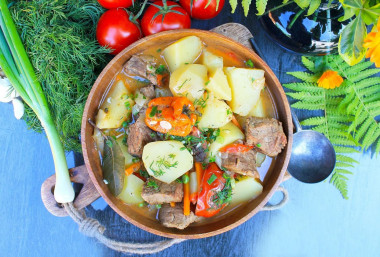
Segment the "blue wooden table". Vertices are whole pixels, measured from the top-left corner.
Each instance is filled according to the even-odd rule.
[[[221,235],[205,239],[187,241],[162,252],[156,256],[279,256],[380,256],[380,218],[380,161],[375,156],[371,159],[371,153],[353,155],[361,163],[353,169],[354,175],[350,176],[349,189],[349,200],[343,200],[336,189],[327,182],[311,185],[303,184],[292,179],[282,184],[290,192],[290,200],[286,206],[276,211],[259,213],[241,226]],[[49,146],[45,136],[28,130],[24,122],[15,120],[11,104],[0,103],[0,219],[2,228],[0,232],[0,256],[92,256],[123,256],[121,254],[108,249],[92,239],[87,238],[78,232],[77,225],[69,218],[60,218],[52,216],[43,206],[40,196],[41,183],[54,172],[54,166]],[[251,18],[245,18],[239,8],[235,15],[230,15],[230,6],[225,6],[222,14],[211,21],[193,21],[194,28],[210,29],[226,22],[238,22],[247,26],[258,39],[258,44],[267,58],[268,62],[282,83],[290,82],[291,78],[286,75],[287,71],[301,69],[300,57],[286,52],[269,40],[264,34],[254,18],[254,12],[250,12]],[[87,209],[90,216],[98,218],[107,228],[107,233],[116,239],[139,242],[149,242],[162,239],[137,228],[122,219],[100,199]],[[75,166],[73,153],[67,153],[69,167]],[[270,202],[276,203],[281,196],[275,195]],[[298,112],[301,119],[307,117],[307,113]]]

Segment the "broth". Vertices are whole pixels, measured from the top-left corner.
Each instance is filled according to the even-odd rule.
[[[119,80],[123,80],[131,92],[135,93],[136,90],[149,84],[149,81],[140,78],[126,73],[122,70],[115,77],[110,83],[105,95],[99,105],[99,108],[108,97],[108,95],[115,83]],[[231,52],[226,52],[216,46],[204,46],[208,51],[216,55],[223,57],[223,62],[225,67],[245,67],[245,61]],[[237,204],[230,204],[213,217],[209,218],[203,218],[198,222],[193,223],[189,226],[199,226],[209,222],[214,222],[224,218],[236,209],[248,203],[250,201]],[[264,103],[266,114],[267,112],[267,117],[278,118],[278,116],[271,92],[267,86],[265,86],[264,90],[261,91],[261,98]],[[272,170],[275,158],[273,158],[266,156],[265,161],[257,169],[264,187],[265,187],[266,181]],[[151,209],[144,207],[143,208],[136,205],[126,204],[137,213],[149,219],[154,220],[158,219],[158,209]],[[160,51],[170,44],[161,44],[154,48],[148,49],[139,54],[153,56],[158,60],[158,64],[163,64],[167,67],[166,63]],[[105,132],[118,138],[123,136],[125,133],[125,128],[120,128],[118,129],[107,129]],[[199,56],[194,63],[200,63]],[[238,119],[241,124],[243,119]],[[168,88],[168,82],[164,87]],[[191,208],[194,209],[193,203]]]

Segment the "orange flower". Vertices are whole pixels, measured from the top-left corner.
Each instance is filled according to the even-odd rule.
[[[366,58],[370,58],[370,62],[374,62],[376,67],[380,68],[380,20],[379,18],[377,25],[377,32],[370,32],[364,40],[364,42],[363,47],[368,48],[368,50],[366,54]]]
[[[343,79],[338,73],[338,72],[330,70],[326,70],[318,80],[318,86],[327,89],[333,89],[340,86],[342,84],[343,80]]]

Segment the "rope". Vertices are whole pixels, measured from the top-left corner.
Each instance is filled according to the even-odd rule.
[[[160,241],[152,243],[131,243],[116,241],[105,236],[104,233],[106,229],[105,227],[101,225],[99,221],[95,219],[87,217],[84,210],[79,210],[75,208],[73,202],[63,204],[64,207],[69,216],[79,225],[79,231],[85,235],[89,237],[95,238],[100,242],[109,248],[119,252],[125,253],[140,254],[151,254],[155,253],[160,252],[174,245],[185,241],[185,239],[172,239]],[[283,192],[283,199],[279,203],[275,205],[265,206],[261,209],[264,211],[269,211],[279,209],[285,205],[289,198],[288,193],[286,189],[279,186],[277,190]]]
[[[142,244],[138,243],[129,243],[116,241],[107,237],[104,235],[105,227],[100,224],[98,220],[92,218],[88,218],[85,213],[80,211],[74,207],[73,202],[69,203],[65,203],[64,207],[66,211],[69,215],[79,226],[79,231],[88,237],[92,237],[97,239],[103,244],[109,248],[119,252],[137,254],[151,254],[159,252],[164,250],[169,247],[173,245],[181,242],[186,240],[180,239],[173,239],[167,240],[151,243],[146,243]]]
[[[278,204],[270,205],[269,204],[264,206],[261,210],[264,211],[269,211],[276,210],[281,208],[287,203],[289,199],[289,195],[288,191],[284,188],[283,187],[279,186],[276,191],[281,191],[283,195],[283,197],[282,199]]]

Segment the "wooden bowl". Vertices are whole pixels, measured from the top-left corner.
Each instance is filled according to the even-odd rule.
[[[99,76],[94,85],[88,97],[85,108],[82,123],[81,137],[84,159],[90,178],[100,194],[111,207],[126,220],[144,230],[164,237],[191,239],[202,238],[216,235],[227,231],[241,224],[246,221],[254,215],[266,204],[281,182],[289,161],[292,142],[292,125],[290,109],[286,96],[278,80],[274,74],[261,58],[258,57],[253,51],[234,41],[217,33],[201,30],[189,29],[187,30],[167,31],[144,38],[136,42],[117,55],[105,68]],[[88,119],[96,120],[95,119],[101,99],[109,85],[110,81],[114,78],[117,73],[121,71],[123,64],[133,55],[141,52],[146,49],[154,47],[158,44],[168,44],[186,36],[196,35],[204,42],[208,45],[214,46],[222,50],[233,52],[244,59],[252,59],[256,67],[265,70],[265,78],[275,104],[279,120],[282,122],[288,141],[286,148],[278,155],[274,162],[272,172],[266,176],[263,192],[259,197],[242,206],[237,208],[224,218],[220,219],[216,219],[207,223],[195,226],[191,226],[183,230],[179,230],[162,226],[158,221],[146,218],[142,216],[133,209],[111,194],[107,186],[103,181],[100,159],[96,150],[92,136],[93,134],[93,127],[88,123]]]

